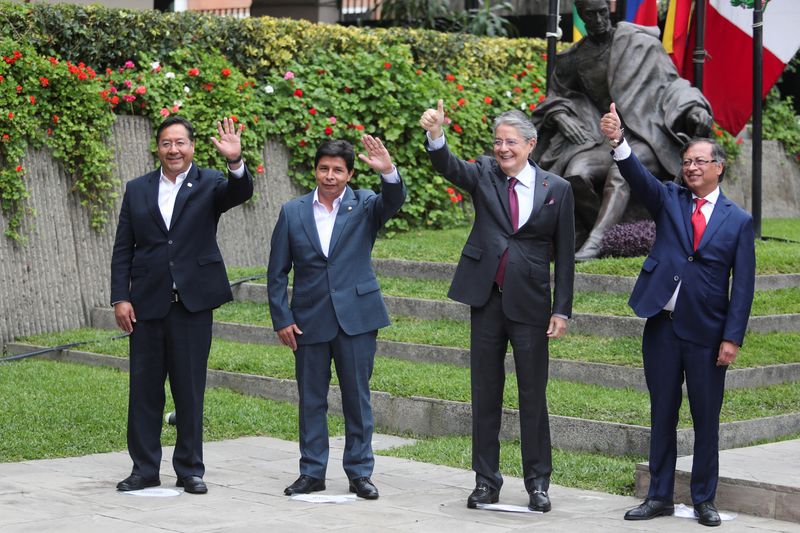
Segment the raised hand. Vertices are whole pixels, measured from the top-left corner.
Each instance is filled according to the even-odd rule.
[[[439,98],[437,109],[427,109],[420,118],[420,124],[423,129],[430,133],[431,139],[436,139],[442,136],[443,132],[443,126],[445,119],[443,100]]]
[[[379,138],[368,135],[363,135],[361,139],[363,145],[368,154],[358,154],[359,159],[366,163],[375,171],[385,174],[391,173],[393,166],[390,154]]]
[[[621,125],[621,121],[616,111],[615,103],[611,102],[609,113],[606,113],[600,120],[600,131],[606,136],[609,141],[619,141],[623,137]]]
[[[240,124],[237,130],[233,118],[229,117],[225,117],[221,122],[217,122],[217,126],[219,138],[218,140],[215,136],[211,136],[211,141],[223,157],[228,161],[235,161],[239,160],[242,152],[241,147],[241,135],[244,127]]]

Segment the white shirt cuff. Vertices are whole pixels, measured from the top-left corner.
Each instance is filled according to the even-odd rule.
[[[622,143],[612,151],[612,156],[615,161],[618,161],[626,159],[631,155],[632,151],[630,146],[627,141],[624,137]]]
[[[381,174],[382,180],[387,183],[399,183],[400,179],[399,175],[395,166],[393,165],[390,173],[385,174]]]
[[[229,172],[232,176],[236,178],[240,178],[244,176],[245,172],[245,165],[243,160],[242,163],[236,170],[230,168],[230,166],[226,166]]]
[[[565,315],[558,313],[553,313],[552,316],[558,317],[563,319],[566,320],[570,320],[568,319],[570,318]]]
[[[428,151],[433,151],[437,150],[441,148],[445,145],[445,137],[444,132],[440,138],[434,139],[431,138],[430,132],[426,131],[426,135],[428,140]]]

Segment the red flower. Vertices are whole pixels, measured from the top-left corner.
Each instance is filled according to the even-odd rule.
[[[416,69],[415,73],[418,75],[421,75],[423,71],[420,69]]]
[[[320,75],[320,76],[325,74],[327,72],[323,69],[318,69],[317,74]]]
[[[263,174],[264,172],[264,166],[262,165],[258,165],[256,170],[258,174]]]
[[[548,57],[547,53],[542,53],[541,56],[542,59],[546,61],[548,58]]]
[[[513,88],[513,92],[518,93],[522,93],[522,88],[517,86]]]
[[[230,117],[233,122],[236,123],[239,121],[238,117],[235,115],[231,115]]]
[[[299,88],[294,91],[294,96],[297,97],[301,97],[303,96],[303,92],[301,88],[300,90]]]
[[[211,92],[213,88],[213,84],[209,82],[209,83],[204,84],[203,88],[208,92]]]
[[[736,138],[735,144],[739,145],[742,144],[743,140],[744,139],[739,138],[737,140]]]
[[[511,78],[518,79],[518,75],[516,74],[512,74],[511,76],[513,77]]]
[[[9,140],[10,138],[9,134],[3,134],[2,137],[2,141],[4,142]]]
[[[458,91],[463,91],[463,85],[459,84],[458,85],[457,83],[456,88]]]
[[[463,198],[462,193],[461,195],[460,193],[456,195],[456,197],[457,201],[461,201]]]
[[[333,132],[333,128],[329,126],[327,126],[324,131],[326,135],[331,135]]]
[[[54,114],[52,117],[52,122],[55,124],[57,124],[60,118],[59,116]]]
[[[36,104],[36,97],[34,95],[30,95],[29,98],[29,100],[32,105]]]
[[[146,86],[142,85],[140,85],[135,89],[135,93],[141,95],[146,93],[148,91],[147,90]]]
[[[179,106],[175,105],[172,108],[172,112],[174,113],[178,113],[179,111]]]
[[[463,134],[463,130],[460,125],[456,124],[454,124],[453,127],[454,131],[459,134]]]
[[[306,141],[304,140],[300,140],[299,142],[299,146],[304,147],[306,145]]]
[[[191,77],[198,76],[199,74],[200,73],[198,68],[192,68],[186,73]]]
[[[451,74],[447,74],[445,77],[446,80],[449,81],[453,81],[455,80],[455,76]]]
[[[363,129],[364,131],[364,126],[362,124],[358,124],[354,126],[356,130],[362,131]]]
[[[161,116],[165,117],[169,116],[170,112],[167,108],[163,108],[158,112],[162,115]]]
[[[55,65],[58,64],[58,60],[55,58],[51,56],[52,57],[48,57],[48,61],[52,63],[51,64]]]
[[[52,135],[53,131],[51,128],[48,128],[47,130],[47,134],[48,136]]]
[[[391,63],[387,62],[384,63],[384,68],[386,69],[390,69],[392,65]]]
[[[528,107],[530,111],[532,111],[536,109],[537,105],[534,103],[530,103]]]
[[[535,86],[533,88],[533,93],[538,93],[540,92],[540,88]]]
[[[17,173],[18,172],[22,172],[23,171],[23,167],[20,165],[19,164],[16,168]]]
[[[130,103],[136,100],[136,96],[134,95],[123,95],[123,100]]]
[[[449,195],[451,195],[455,194],[455,192],[454,188],[450,187],[449,186],[446,190]]]
[[[39,80],[42,87],[47,87],[49,86],[49,82],[48,78],[44,77],[40,77]]]
[[[0,83],[1,83],[5,80],[4,76],[0,75]]]
[[[79,71],[77,78],[80,80],[84,80],[88,77],[86,73],[81,71],[80,73]]]
[[[721,137],[723,136],[723,132],[721,130],[715,129],[714,132],[717,137]]]
[[[458,202],[458,200],[456,196],[452,196],[451,195],[450,200],[454,203]]]
[[[110,102],[113,105],[117,105],[119,102],[119,97],[115,95],[116,96],[111,97]]]
[[[9,112],[8,114],[8,118],[11,119],[15,118],[14,117],[14,113],[13,112]]]
[[[344,88],[344,92],[350,94],[352,90],[349,86],[345,86]]]
[[[541,94],[539,97],[538,101],[541,102],[546,98],[544,94]]]
[[[22,86],[18,85],[16,87],[16,91],[18,94],[22,92],[23,89]]]
[[[309,113],[312,115],[316,115],[317,114],[317,110],[313,107],[309,109]]]
[[[490,96],[485,96],[483,100],[486,104],[491,104],[493,100],[492,99]]]
[[[221,71],[221,75],[224,77],[226,77],[230,76],[231,72],[231,70],[227,68],[223,68]]]
[[[463,97],[458,99],[457,104],[460,106],[462,106],[466,104],[466,101]]]

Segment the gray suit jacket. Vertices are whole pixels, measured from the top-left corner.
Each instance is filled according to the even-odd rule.
[[[272,236],[268,270],[268,284],[269,304],[273,326],[276,331],[295,323],[304,334],[297,336],[297,343],[302,345],[329,341],[335,337],[340,328],[349,335],[357,335],[389,325],[389,320],[377,279],[371,265],[371,251],[379,228],[400,209],[405,200],[406,190],[402,181],[395,184],[382,182],[382,192],[378,194],[371,190],[346,188],[334,225],[327,259],[322,252],[313,212],[313,191],[284,204]],[[288,274],[294,268],[294,276],[291,306],[288,300]]]
[[[507,189],[507,178],[492,157],[481,156],[474,163],[464,161],[453,155],[446,145],[440,149],[429,152],[433,167],[447,179],[470,194],[475,208],[475,220],[470,234],[462,252],[448,295],[452,299],[474,307],[481,307],[486,304],[493,289],[494,278],[505,248],[509,250],[503,292],[503,309],[506,316],[512,320],[533,325],[547,325],[552,313],[571,316],[574,278],[574,200],[569,182],[556,175],[545,171],[531,162],[535,170],[534,204],[529,220],[514,233],[511,223]],[[554,288],[551,302],[550,271],[551,246],[554,260]]]

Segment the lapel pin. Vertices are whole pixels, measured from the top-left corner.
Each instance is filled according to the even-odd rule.
[[[546,181],[547,180],[543,181],[542,185],[544,186],[542,187],[546,187],[548,186],[548,182]]]
[[[192,183],[190,182],[191,183],[187,183],[187,187],[191,188],[192,187]]]
[[[348,206],[347,211],[351,211],[352,210],[352,206]]]

